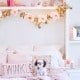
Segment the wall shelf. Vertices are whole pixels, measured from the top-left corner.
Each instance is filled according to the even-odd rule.
[[[39,9],[37,10],[42,9],[44,9],[42,10],[47,9],[53,9],[53,10],[57,9],[57,6],[53,7],[0,7],[0,9],[34,9],[32,10]]]
[[[72,44],[78,43],[77,44],[79,43],[80,45],[80,40],[72,40],[68,42]]]

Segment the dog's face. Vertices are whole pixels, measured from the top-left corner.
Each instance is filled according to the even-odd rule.
[[[38,69],[40,69],[46,66],[46,61],[44,60],[38,59],[40,60],[36,60],[35,65],[35,67],[36,65]]]

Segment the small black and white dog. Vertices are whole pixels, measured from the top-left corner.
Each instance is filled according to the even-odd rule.
[[[35,64],[36,68],[36,72],[37,76],[47,76],[47,72],[46,65],[46,61],[41,59],[37,59],[39,60],[36,60]]]
[[[47,65],[46,61],[42,59],[39,59],[35,61],[36,70],[36,74],[38,78],[37,80],[51,80],[51,79],[48,75],[47,69],[46,66]]]

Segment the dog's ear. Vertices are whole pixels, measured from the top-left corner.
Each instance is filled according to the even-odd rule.
[[[44,64],[43,67],[45,67],[46,66],[46,62],[47,61],[43,60]]]
[[[36,67],[37,65],[37,59],[34,64]]]

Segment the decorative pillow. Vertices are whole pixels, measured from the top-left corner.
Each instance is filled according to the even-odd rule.
[[[32,69],[31,71],[32,65],[31,66],[32,60],[32,56],[25,54],[27,53],[21,53],[16,52],[8,54],[8,63],[4,65],[4,72],[6,77],[21,77],[32,76]]]
[[[51,63],[51,55],[33,55],[32,62],[33,75],[36,75],[36,71],[35,73],[36,69],[35,62],[38,60],[44,60],[46,62],[46,66],[45,66],[47,70],[47,74],[48,73],[50,73]],[[48,75],[49,75],[50,74],[48,74]]]
[[[17,78],[15,77],[21,77],[21,78],[29,76],[32,76],[31,68],[32,68],[31,64],[28,62],[20,64],[4,64],[4,77],[10,77],[8,78],[13,77]]]
[[[8,62],[9,64],[13,64],[26,63],[27,61],[31,61],[32,59],[32,57],[26,54],[28,53],[29,55],[28,51],[27,53],[17,53],[13,52],[15,53],[8,54]]]

